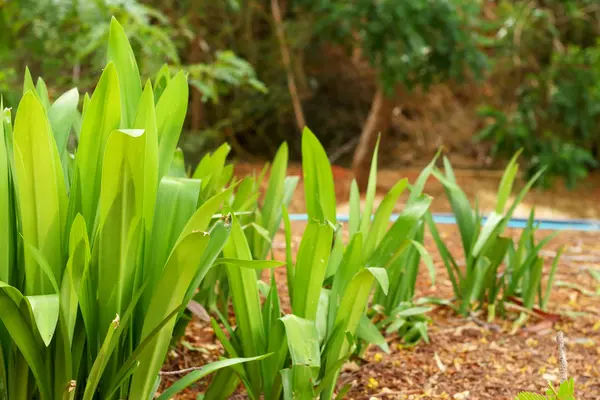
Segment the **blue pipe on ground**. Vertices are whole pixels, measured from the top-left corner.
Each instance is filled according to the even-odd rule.
[[[575,219],[563,220],[541,219],[536,219],[535,222],[540,230],[556,230],[577,231],[600,232],[600,220]],[[432,214],[434,222],[438,224],[456,224],[456,220],[453,214]],[[508,224],[508,228],[525,228],[527,222],[527,218],[512,218]],[[289,216],[291,221],[308,221],[308,214],[290,214]],[[339,222],[347,222],[349,218],[348,215],[338,215],[337,217]],[[399,214],[392,214],[391,221],[395,220]],[[486,221],[486,217],[482,217],[482,223]]]

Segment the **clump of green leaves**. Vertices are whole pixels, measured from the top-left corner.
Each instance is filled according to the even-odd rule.
[[[362,319],[358,331],[358,337],[371,343],[382,344],[386,341],[376,332],[385,328],[388,333],[397,330],[401,337],[405,338],[407,343],[414,344],[421,338],[427,339],[427,318],[423,314],[424,308],[414,308],[409,305],[413,300],[420,262],[424,261],[429,273],[431,281],[435,283],[435,269],[432,259],[423,246],[425,221],[424,217],[432,199],[423,193],[424,186],[434,168],[437,155],[421,173],[412,186],[406,178],[397,182],[384,197],[376,210],[373,210],[377,183],[378,141],[372,160],[364,207],[361,211],[359,191],[356,181],[352,182],[350,194],[350,211],[348,228],[350,237],[359,232],[365,237],[365,251],[374,257],[381,257],[382,252],[376,255],[377,251],[390,253],[384,265],[390,278],[390,287],[386,293],[381,287],[376,287],[373,299],[374,305],[369,313],[370,318],[377,321],[375,328],[367,317]],[[408,187],[410,192],[404,213],[389,227],[393,210],[402,194]],[[398,232],[398,240],[390,241],[391,232]],[[404,318],[408,308],[412,318]],[[336,238],[336,244],[340,243],[342,238]],[[414,309],[419,311],[413,314]],[[385,350],[387,345],[381,347]]]
[[[539,296],[540,306],[546,306],[558,260],[555,259],[545,293],[542,297],[542,274],[543,260],[539,255],[540,250],[553,236],[546,238],[538,244],[534,243],[534,223],[533,212],[516,248],[511,239],[503,235],[505,229],[516,208],[543,171],[539,172],[527,182],[509,207],[508,202],[518,172],[517,153],[506,168],[499,186],[495,211],[490,214],[482,227],[480,214],[477,204],[473,210],[464,192],[457,184],[450,162],[444,157],[445,174],[438,170],[434,171],[434,175],[442,183],[456,219],[460,234],[464,255],[464,267],[460,266],[443,241],[430,215],[428,217],[428,224],[449,275],[455,296],[459,303],[458,311],[466,316],[473,310],[487,306],[490,319],[494,318],[497,305],[503,308],[503,303],[509,296],[522,296],[526,307],[530,309],[534,306],[535,296]],[[500,267],[506,258],[507,268],[503,271]]]
[[[501,286],[503,298],[497,303],[504,317],[504,301],[510,301],[511,297],[517,297],[522,299],[523,307],[531,311],[536,304],[542,310],[546,310],[554,281],[554,278],[563,248],[561,247],[554,258],[544,287],[544,282],[542,281],[544,260],[539,254],[545,245],[559,233],[555,232],[542,239],[538,244],[535,240],[535,234],[537,227],[534,221],[534,209],[532,209],[526,225],[516,245],[511,241],[505,260],[506,268],[498,277]],[[522,313],[515,326],[521,325],[528,317],[527,313]]]
[[[133,53],[122,27],[113,18],[110,28],[107,64],[91,97],[84,98],[77,152],[72,155],[65,146],[77,112],[77,92],[70,91],[52,103],[41,79],[36,87],[28,73],[13,125],[9,110],[3,110],[0,126],[0,243],[0,397],[20,400],[152,398],[160,381],[159,372],[168,349],[177,316],[181,312],[225,246],[231,231],[231,223],[215,216],[232,193],[233,187],[201,196],[201,180],[166,177],[173,164],[175,149],[187,110],[188,86],[182,71],[166,81],[160,97],[155,99],[152,82],[142,85]],[[240,358],[219,362],[183,379],[188,384],[215,370],[248,361]]]
[[[545,395],[536,394],[531,392],[522,392],[518,394],[515,400],[575,400],[575,394],[574,381],[572,377],[560,384],[558,390],[550,383]]]
[[[273,274],[269,285],[258,284],[255,272],[240,265],[227,265],[227,273],[236,319],[235,330],[223,318],[224,332],[214,320],[213,326],[228,355],[232,357],[250,357],[267,353],[272,355],[259,362],[252,362],[238,368],[217,373],[204,398],[209,399],[222,399],[230,395],[241,380],[251,398],[279,399],[310,398],[332,399],[342,364],[353,354],[362,326],[369,330],[373,325],[366,316],[367,305],[376,280],[384,294],[388,292],[389,282],[386,267],[406,250],[411,235],[426,212],[431,201],[429,197],[419,196],[411,207],[407,207],[388,230],[388,223],[394,201],[381,209],[371,223],[371,214],[374,198],[374,188],[367,200],[367,206],[363,213],[354,204],[348,245],[341,240],[341,227],[336,220],[336,202],[332,171],[324,149],[312,132],[306,129],[302,136],[303,163],[306,203],[309,219],[294,263],[291,251],[291,227],[286,211],[283,212],[287,246],[286,263],[287,283],[292,312],[286,316],[282,313],[276,282]],[[240,222],[233,218],[232,242],[224,247],[224,257],[252,260],[253,256]],[[266,298],[263,305],[260,301],[261,292]],[[382,335],[375,329],[375,341]]]

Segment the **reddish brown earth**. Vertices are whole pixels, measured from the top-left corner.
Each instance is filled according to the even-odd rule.
[[[511,321],[496,320],[492,325],[484,323],[485,315],[464,319],[454,314],[449,308],[440,307],[429,313],[433,321],[429,329],[431,344],[422,343],[411,349],[403,348],[395,337],[388,337],[392,353],[388,355],[373,346],[368,349],[364,358],[347,364],[340,378],[340,384],[350,383],[352,387],[346,398],[353,399],[513,399],[519,391],[544,391],[547,380],[556,382],[559,377],[555,333],[561,329],[566,335],[570,376],[575,378],[578,399],[600,399],[600,282],[594,281],[588,269],[600,270],[600,233],[562,232],[546,248],[545,269],[549,268],[554,252],[564,244],[565,250],[556,275],[557,285],[553,291],[548,310],[557,321],[533,315],[526,326],[515,333],[511,333]],[[172,351],[163,370],[174,370],[203,365],[215,359],[221,351],[209,325],[195,319],[189,326],[183,343]],[[580,193],[568,196],[563,193],[534,194],[532,204],[545,205],[557,215],[589,218],[598,216],[598,190],[582,187]],[[452,299],[452,291],[444,266],[430,237],[426,237],[426,247],[434,257],[438,276],[436,285],[432,287],[426,273],[422,271],[417,286],[417,296],[433,296]],[[466,188],[470,197],[494,191],[499,178],[474,178],[459,175],[459,183]],[[452,254],[461,259],[460,239],[454,226],[439,226]],[[435,196],[434,211],[448,211],[438,184],[430,181],[425,191]],[[193,399],[207,386],[208,377],[176,398]],[[284,242],[281,232],[274,241],[275,257],[284,260]],[[282,301],[286,306],[285,271],[280,269],[277,274]],[[293,245],[296,251],[303,229],[303,223],[295,223]],[[382,189],[392,185],[398,174],[388,177],[381,173]],[[303,211],[300,193],[294,202],[296,211]],[[337,179],[343,181],[344,171],[337,171]],[[540,238],[547,235],[548,231],[539,231]],[[491,199],[482,209],[494,205]],[[176,378],[165,377],[166,384]],[[337,198],[344,194],[344,185],[341,189]],[[513,230],[509,234],[518,235],[519,231]],[[521,210],[526,216],[527,208]]]

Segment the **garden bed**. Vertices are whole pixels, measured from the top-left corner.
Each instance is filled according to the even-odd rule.
[[[422,342],[413,348],[404,348],[393,335],[388,338],[392,354],[387,355],[371,344],[363,359],[347,363],[341,375],[339,384],[352,383],[352,389],[346,397],[351,399],[513,399],[520,390],[543,391],[547,380],[555,382],[559,379],[555,334],[560,329],[566,334],[570,376],[575,377],[578,400],[600,399],[600,301],[590,294],[597,292],[600,284],[591,277],[586,269],[600,269],[600,233],[562,232],[546,249],[547,261],[545,267],[549,268],[551,256],[562,244],[566,247],[556,275],[557,284],[553,290],[548,309],[551,314],[547,317],[532,317],[524,328],[512,335],[512,324],[498,319],[492,324],[487,324],[485,315],[468,319],[461,318],[447,307],[439,306],[430,313],[433,321],[429,328],[430,344]],[[188,327],[184,341],[171,353],[163,370],[177,370],[202,365],[215,359],[221,350],[208,323],[195,319]],[[432,238],[426,235],[425,245],[434,258],[438,276],[437,284],[432,287],[426,273],[422,269],[417,286],[417,297],[428,296],[450,299],[453,291]],[[445,236],[452,252],[460,255],[460,240],[455,226],[439,226],[441,234]],[[177,399],[195,399],[208,382],[208,378],[180,395]],[[287,298],[284,268],[278,268],[277,275],[284,309]],[[284,259],[284,240],[281,232],[274,241],[276,259]],[[304,227],[304,223],[293,223],[294,239],[292,243],[296,251]],[[164,382],[175,380],[176,376],[164,376]],[[563,287],[562,282],[576,285],[576,288]],[[509,230],[512,235],[519,235],[519,230]],[[549,232],[539,231],[537,235],[544,236]]]

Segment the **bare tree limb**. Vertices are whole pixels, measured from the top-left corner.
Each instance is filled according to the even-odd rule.
[[[276,32],[280,48],[282,58],[282,62],[287,75],[288,88],[292,102],[297,125],[297,126],[301,133],[306,125],[304,115],[291,65],[291,59],[289,50],[286,43],[282,17],[279,5],[278,0],[271,0],[271,7],[273,18],[275,22]]]

